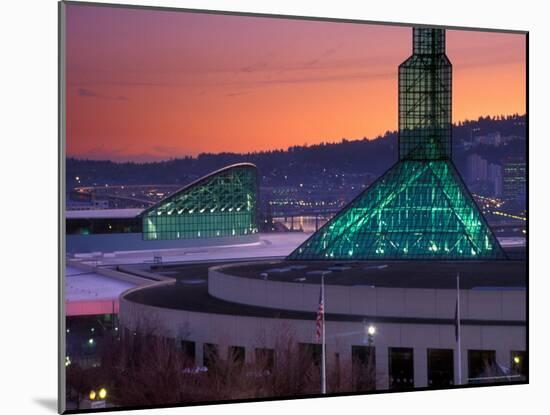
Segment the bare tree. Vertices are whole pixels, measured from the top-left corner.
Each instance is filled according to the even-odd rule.
[[[350,390],[359,392],[376,390],[376,380],[377,380],[374,354],[372,351],[368,353],[366,360],[362,360],[356,357],[352,361],[352,384]]]
[[[106,387],[109,391],[109,403],[121,406],[139,406],[186,403],[191,402],[293,396],[319,394],[321,390],[319,360],[311,345],[299,345],[291,328],[283,325],[270,333],[264,344],[272,347],[260,347],[254,358],[245,360],[241,349],[228,347],[220,342],[216,349],[207,350],[208,370],[202,370],[194,365],[194,356],[187,356],[174,339],[158,336],[154,320],[138,322],[131,330],[125,329],[122,336],[115,332],[105,336],[100,347],[101,368],[89,369],[72,368],[67,377],[67,389],[80,396],[85,395],[94,387]],[[339,361],[329,364],[328,392],[352,392],[351,361]],[[374,358],[361,373],[361,390],[370,390],[375,387]],[[228,354],[219,351],[229,350]]]

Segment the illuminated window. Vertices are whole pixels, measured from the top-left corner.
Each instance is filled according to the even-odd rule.
[[[397,164],[289,255],[289,259],[333,259],[337,260],[358,259],[493,259],[505,258],[504,253],[459,176],[451,161],[402,161]]]
[[[142,213],[143,235],[144,240],[155,240],[201,238],[236,236],[257,232],[257,169],[253,164],[243,163],[227,167],[202,178],[178,191]]]

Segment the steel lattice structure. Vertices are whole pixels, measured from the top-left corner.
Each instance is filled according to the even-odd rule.
[[[187,186],[148,209],[141,214],[143,226],[143,239],[148,240],[155,240],[201,238],[237,236],[258,233],[257,220],[257,202],[258,186],[257,169],[255,165],[247,163],[241,163],[224,168],[208,175]]]
[[[445,34],[444,29],[413,28],[413,55],[399,66],[399,161],[326,224],[289,255],[288,259],[301,260],[439,259],[505,259],[505,255],[451,160],[451,132],[452,66],[445,54]]]
[[[399,66],[399,159],[428,160],[445,160],[451,158],[452,65],[445,54],[445,30],[438,30],[421,28],[413,30],[413,55]]]

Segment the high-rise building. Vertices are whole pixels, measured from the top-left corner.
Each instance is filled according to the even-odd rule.
[[[413,54],[399,66],[399,161],[383,175],[287,257],[293,260],[444,259],[500,259],[506,256],[468,191],[452,161],[451,154],[451,124],[452,66],[445,53],[445,29],[413,28]]]
[[[493,132],[486,134],[488,135],[481,136],[477,136],[475,141],[479,144],[494,146],[499,146],[502,142],[502,138],[500,132],[496,131],[498,132]]]
[[[487,161],[477,154],[474,153],[469,155],[466,160],[467,166],[467,176],[470,182],[475,182],[486,181],[488,178],[488,165]]]
[[[508,200],[518,200],[524,198],[526,194],[526,165],[525,160],[521,157],[510,157],[503,160],[503,197]]]
[[[493,196],[498,197],[502,195],[502,168],[500,165],[492,163],[488,165],[487,172],[487,177],[492,185],[493,189]]]

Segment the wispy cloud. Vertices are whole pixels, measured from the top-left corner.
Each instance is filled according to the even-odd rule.
[[[249,93],[246,91],[238,91],[236,92],[231,92],[226,94],[227,97],[233,97],[243,95],[245,95]]]
[[[253,64],[245,66],[240,69],[241,72],[245,72],[250,73],[248,72],[253,72],[265,69],[268,65],[267,62],[262,62],[264,61]]]
[[[342,43],[341,43],[337,45],[337,46],[329,48],[324,51],[316,57],[306,62],[305,61],[304,67],[310,67],[315,65],[325,58],[326,58],[338,51],[343,45]]]
[[[78,96],[82,98],[93,98],[111,100],[128,101],[129,99],[128,97],[124,96],[117,96],[101,94],[89,89],[78,87],[77,92]]]
[[[377,79],[394,76],[395,72],[394,66],[378,65],[367,66],[342,63],[330,65],[317,65],[313,68],[301,65],[282,65],[269,71],[263,70],[261,75],[243,78],[236,78],[229,72],[214,78],[206,79],[199,77],[187,80],[159,81],[155,79],[134,81],[122,80],[105,80],[87,81],[85,84],[101,86],[140,87],[163,88],[205,88],[219,87],[248,88],[261,85],[299,83],[312,83],[333,82],[337,80],[348,81],[360,78],[366,80],[370,78]],[[202,89],[195,94],[198,96],[206,94],[206,90]],[[243,94],[239,91],[226,94],[230,96]],[[94,94],[93,96],[99,98],[106,98],[102,95]],[[330,71],[338,68],[343,68],[338,71]],[[91,91],[86,89],[87,97]]]

